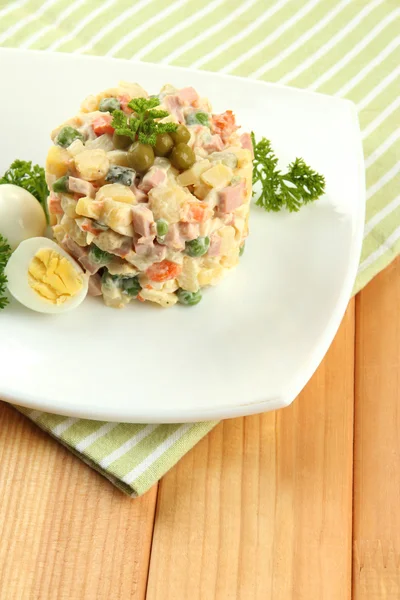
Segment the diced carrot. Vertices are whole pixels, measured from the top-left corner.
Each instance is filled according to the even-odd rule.
[[[221,114],[212,116],[212,128],[213,132],[220,134],[222,139],[225,141],[238,127],[235,122],[235,116],[232,111],[228,110]]]
[[[112,115],[105,114],[98,117],[93,121],[92,126],[95,134],[98,136],[108,133],[109,134],[114,134],[114,129],[111,125],[112,119],[113,119]]]
[[[145,288],[150,290],[153,289],[151,285],[149,284],[148,284],[144,286],[146,287]]]
[[[117,98],[119,101],[121,106],[121,110],[127,114],[131,114],[133,111],[129,106],[128,108],[128,104],[131,100],[131,98],[127,95],[122,95]]]
[[[150,280],[157,282],[164,282],[168,280],[176,278],[180,274],[182,270],[181,266],[168,260],[163,260],[162,262],[153,264],[146,270],[146,274]]]
[[[61,206],[61,199],[51,193],[48,200],[48,205],[49,213],[52,214],[63,214],[63,210]]]
[[[203,223],[206,219],[206,206],[199,203],[192,202],[189,206],[189,210],[187,216],[188,223],[189,222]]]
[[[141,302],[145,302],[145,300],[140,294],[140,292],[137,296],[137,299]]]

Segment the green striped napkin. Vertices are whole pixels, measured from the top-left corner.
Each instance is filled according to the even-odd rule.
[[[135,0],[107,0],[100,3],[93,0],[0,0],[0,45],[15,47],[104,55],[205,69],[282,83],[348,98],[356,103],[359,111],[364,147],[367,188],[367,203],[365,236],[355,293],[364,286],[400,252],[400,197],[399,193],[400,119],[400,6],[397,0],[205,0]],[[138,425],[94,422],[24,410],[24,413],[125,492],[134,496],[145,492],[204,435],[216,424]]]

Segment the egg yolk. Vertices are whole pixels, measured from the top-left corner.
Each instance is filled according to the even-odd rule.
[[[78,293],[81,289],[83,284],[82,278],[67,258],[61,255],[54,250],[45,248],[39,250],[32,259],[28,269],[28,281],[30,286],[38,295],[54,304],[61,304]]]

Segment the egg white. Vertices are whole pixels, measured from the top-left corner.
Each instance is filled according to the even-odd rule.
[[[0,234],[6,238],[12,249],[17,248],[20,243],[26,239],[43,235],[46,228],[46,218],[43,208],[34,196],[26,190],[18,186],[11,184],[2,184],[0,187]]]
[[[54,242],[46,238],[41,237],[37,237],[23,241],[13,253],[8,262],[5,269],[5,273],[8,282],[7,287],[14,298],[29,309],[42,313],[57,314],[63,313],[72,310],[81,304],[87,295],[88,289],[88,276],[74,259],[58,245]],[[53,250],[67,259],[82,278],[82,288],[78,293],[61,304],[54,304],[48,300],[44,299],[35,291],[30,286],[28,280],[28,272],[29,266],[36,253],[41,249],[47,248]]]

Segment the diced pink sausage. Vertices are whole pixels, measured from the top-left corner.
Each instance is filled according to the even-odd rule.
[[[210,245],[208,250],[207,255],[213,257],[217,256],[220,254],[221,244],[221,238],[217,233],[213,233],[210,238]]]
[[[78,259],[83,268],[88,272],[93,275],[93,274],[98,273],[97,272],[101,266],[101,265],[93,263],[90,259],[88,255],[83,255]]]
[[[219,191],[219,208],[220,212],[224,213],[228,213],[233,211],[237,208],[242,205],[244,198],[244,194],[245,186],[243,180],[241,182],[235,185],[226,187]]]
[[[134,244],[135,251],[138,255],[142,256],[146,256],[147,255],[152,251],[154,244],[154,238],[153,234],[148,236],[143,236],[138,239]]]
[[[192,104],[197,101],[199,97],[196,91],[193,87],[187,87],[179,90],[177,94],[178,98],[180,99],[182,103]]]
[[[140,204],[132,207],[133,217],[133,225],[134,229],[140,236],[147,237],[153,234],[154,219],[152,211],[144,204]]]
[[[101,278],[98,274],[94,274],[96,275],[92,275],[89,279],[88,286],[88,294],[91,296],[98,296],[102,295],[101,286]]]
[[[220,151],[224,149],[224,144],[219,134],[215,134],[211,136],[211,140],[203,144],[204,150],[205,148],[208,152],[219,151]]]
[[[70,191],[92,198],[94,198],[96,191],[94,187],[90,182],[82,180],[82,179],[70,176],[68,180],[68,187]]]
[[[200,234],[199,229],[200,231],[200,225],[197,223],[180,223],[179,226],[180,235],[184,240],[189,241],[190,241],[197,238]]]
[[[148,199],[147,194],[133,184],[130,188],[135,195],[135,197],[138,203],[141,203],[148,202]]]
[[[179,122],[184,123],[185,121],[182,109],[182,104],[180,101],[179,96],[175,95],[168,95],[164,97],[163,103],[167,109]]]
[[[157,167],[151,167],[149,171],[146,173],[138,187],[141,191],[147,194],[151,189],[165,182],[167,178],[166,172],[164,170]]]
[[[175,250],[183,250],[185,247],[185,241],[182,237],[180,233],[180,229],[179,224],[173,224],[169,226],[168,234],[167,232],[164,240],[166,245],[167,246]]]
[[[88,251],[87,247],[82,247],[77,244],[69,235],[65,235],[60,245],[70,254],[78,260],[87,255]]]
[[[254,152],[251,137],[249,133],[243,133],[240,137],[240,141],[242,148],[250,150],[252,158],[253,160],[254,158]]]

